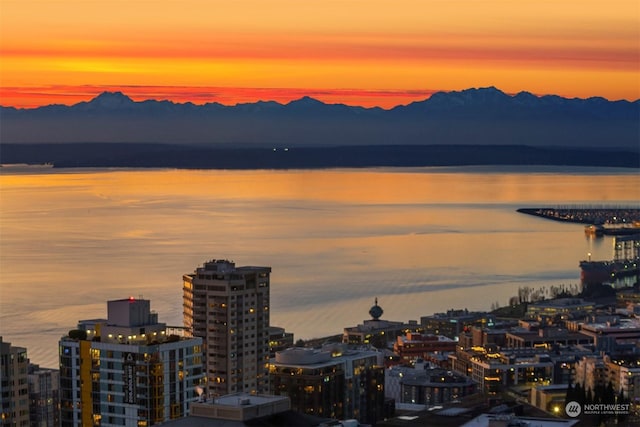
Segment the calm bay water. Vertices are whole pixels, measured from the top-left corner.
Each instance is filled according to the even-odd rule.
[[[32,361],[50,367],[57,367],[57,340],[81,319],[106,317],[106,300],[138,296],[150,299],[162,322],[182,325],[182,277],[210,258],[227,258],[239,264],[272,266],[271,323],[295,333],[295,338],[310,338],[341,333],[343,327],[362,323],[377,296],[386,319],[404,321],[451,308],[488,309],[494,301],[504,305],[520,286],[579,284],[579,262],[589,251],[594,259],[612,258],[612,239],[586,239],[581,225],[558,223],[516,213],[519,207],[571,205],[637,205],[640,200],[640,178],[635,170],[572,168],[426,168],[422,169],[395,169],[272,171],[94,170],[52,170],[42,173],[0,174],[0,334],[14,345],[25,346]]]

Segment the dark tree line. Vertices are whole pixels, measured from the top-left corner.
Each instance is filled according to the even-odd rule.
[[[592,404],[629,404],[630,400],[624,396],[622,389],[616,394],[612,383],[610,380],[607,385],[596,385],[592,391],[591,387],[585,388],[581,383],[576,383],[575,385],[569,384],[565,398],[565,405],[572,401],[578,402],[582,406]],[[603,414],[599,416],[601,422],[615,416],[611,415]],[[628,415],[620,414],[616,416],[618,422],[624,421]]]

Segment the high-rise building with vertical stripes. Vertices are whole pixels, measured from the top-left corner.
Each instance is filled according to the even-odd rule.
[[[235,263],[227,260],[211,260],[199,267],[191,274],[183,275],[184,315],[185,328],[192,330],[194,336],[203,338],[204,344],[204,355],[208,394],[213,397],[239,392],[254,393],[264,393],[269,391],[268,373],[269,353],[269,296],[271,267],[250,266],[236,267]]]
[[[108,319],[83,320],[59,341],[60,374],[61,427],[103,426],[151,426],[188,415],[189,403],[199,400],[200,392],[199,387],[202,376],[202,342],[201,338],[185,337],[168,333],[166,325],[158,322],[158,314],[150,311],[150,300],[130,298],[108,301]]]

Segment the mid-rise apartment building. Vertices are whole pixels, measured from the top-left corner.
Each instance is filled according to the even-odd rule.
[[[59,341],[60,367],[61,421],[62,427],[113,426],[152,426],[168,420],[187,416],[189,409],[189,404],[199,399],[199,385],[203,377],[202,366],[202,339],[169,335],[165,323],[158,323],[158,314],[150,311],[150,300],[130,298],[120,300],[108,301],[108,319],[81,320],[77,328]]]

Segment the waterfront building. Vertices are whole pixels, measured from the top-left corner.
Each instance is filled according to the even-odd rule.
[[[39,427],[60,426],[59,372],[57,369],[42,368],[38,365],[34,364],[29,364],[28,369],[28,379],[30,415],[30,425],[33,427]]]
[[[402,334],[410,332],[420,332],[421,328],[416,321],[410,321],[406,323],[399,321],[394,321],[382,320],[383,309],[379,305],[376,297],[375,303],[369,311],[372,319],[366,320],[361,324],[353,327],[348,327],[344,328],[343,337],[342,342],[346,344],[359,345],[373,345],[379,348],[387,347],[387,343],[395,341],[396,337]]]
[[[184,317],[184,325],[195,336],[203,339],[208,395],[213,396],[221,396],[238,392],[265,393],[269,391],[269,380],[268,376],[270,331],[269,312],[270,278],[271,268],[250,266],[236,267],[235,263],[227,260],[211,260],[196,269],[194,273],[183,275]]]
[[[28,368],[27,349],[22,347],[12,346],[11,343],[3,341],[2,336],[0,338],[0,426],[9,426],[24,427],[29,426],[30,419],[29,412],[28,377]]]
[[[107,302],[107,319],[80,320],[77,327],[59,341],[60,371],[61,426],[77,427],[94,425],[107,426],[150,426],[187,415],[189,410],[189,404],[199,398],[198,387],[203,378],[202,365],[202,339],[166,334],[166,324],[158,322],[158,314],[150,311],[150,300],[130,298]]]
[[[456,341],[450,338],[444,336],[425,334],[411,332],[404,335],[398,336],[394,345],[394,351],[399,357],[404,364],[417,359],[428,359],[431,353],[443,353],[456,351]]]
[[[546,316],[550,317],[559,316],[566,318],[569,316],[575,316],[583,314],[587,314],[593,312],[595,306],[593,302],[588,302],[581,298],[558,298],[551,300],[545,300],[529,304],[527,307],[526,317],[531,318],[535,318],[539,316]]]
[[[269,326],[269,346],[270,358],[274,358],[277,351],[281,351],[294,346],[294,333],[286,332],[284,328],[273,326]]]
[[[383,418],[384,396],[384,370],[379,352],[369,349],[360,349],[342,344],[327,345],[321,349],[294,347],[277,353],[270,365],[270,372],[273,394],[287,396],[291,399],[292,409],[311,415],[337,419],[356,419],[360,422],[373,425]]]

